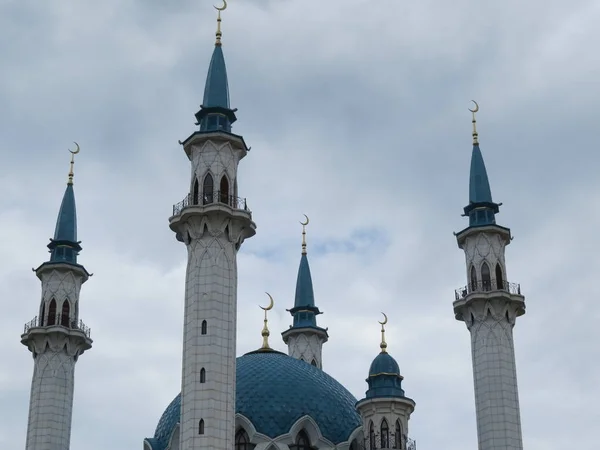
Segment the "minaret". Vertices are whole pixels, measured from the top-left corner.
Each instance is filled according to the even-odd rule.
[[[73,173],[74,155],[80,151],[77,144],[77,151],[72,151],[71,162],[67,186],[60,209],[53,238],[48,246],[50,250],[50,260],[39,266],[34,272],[41,281],[42,293],[38,316],[25,325],[21,341],[32,353],[34,360],[34,370],[31,388],[26,446],[26,450],[69,450],[70,444],[74,383],[74,368],[79,356],[92,346],[90,331],[79,319],[79,295],[82,284],[87,281],[90,275],[84,267],[77,263],[77,255],[82,249],[77,238],[76,211],[73,184]]]
[[[456,319],[465,322],[471,334],[471,338],[479,450],[519,450],[523,449],[513,337],[513,329],[517,317],[525,314],[525,304],[519,285],[507,282],[505,258],[505,248],[512,240],[510,229],[497,225],[495,219],[501,205],[493,202],[486,169],[479,146],[475,115],[479,108],[476,102],[473,111],[473,145],[470,174],[470,192],[469,205],[464,208],[464,215],[469,217],[469,227],[456,234],[459,248],[465,250],[468,285],[456,291],[453,306]]]
[[[306,221],[301,223],[303,227],[302,234],[302,252],[296,287],[294,308],[288,310],[293,317],[293,323],[288,330],[282,333],[283,340],[288,346],[288,354],[293,357],[304,361],[322,369],[322,346],[328,339],[327,330],[317,326],[316,316],[321,313],[315,305],[313,287],[310,269],[307,256],[306,227],[310,221],[305,214]]]
[[[217,39],[208,71],[203,102],[196,116],[199,129],[181,143],[191,163],[190,192],[183,201],[174,206],[169,226],[176,234],[177,239],[186,245],[188,253],[185,291],[180,434],[181,450],[214,449],[229,450],[234,447],[236,363],[237,266],[236,255],[243,241],[255,234],[255,226],[245,200],[237,197],[238,175],[238,163],[249,151],[242,137],[231,133],[231,124],[236,121],[235,110],[230,108],[227,76],[221,42],[221,13],[226,7],[226,2],[218,13]]]
[[[356,407],[363,421],[363,431],[365,439],[364,448],[372,450],[379,449],[393,449],[414,450],[416,446],[414,441],[408,438],[408,423],[411,415],[415,408],[415,402],[406,396],[401,384],[403,379],[397,362],[387,351],[387,344],[385,340],[385,326],[387,322],[387,317],[384,313],[384,320],[381,324],[381,333],[382,337],[380,347],[381,351],[371,364],[367,381],[369,388],[364,399],[357,402]]]

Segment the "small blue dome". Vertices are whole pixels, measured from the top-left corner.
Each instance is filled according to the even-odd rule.
[[[236,411],[250,420],[258,432],[274,438],[286,433],[299,418],[308,415],[316,421],[324,437],[336,444],[346,441],[354,430],[361,425],[360,417],[355,408],[356,400],[352,394],[333,378],[321,370],[305,362],[282,353],[274,352],[251,352],[237,359]],[[179,394],[167,408],[160,419],[153,438],[147,440],[152,446],[152,450],[164,450],[176,425],[180,420],[181,399]]]
[[[373,376],[381,374],[395,374],[400,375],[400,371],[399,366],[395,359],[390,355],[386,352],[381,352],[373,361],[370,367],[369,376]]]

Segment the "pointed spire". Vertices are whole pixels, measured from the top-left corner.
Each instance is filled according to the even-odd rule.
[[[260,306],[260,308],[264,310],[264,323],[261,335],[263,338],[263,342],[262,346],[260,350],[271,350],[268,340],[270,333],[268,327],[268,323],[267,312],[272,309],[274,305],[274,301],[272,297],[269,293],[266,293],[270,300],[269,306],[265,307]]]
[[[387,323],[388,319],[386,314],[382,312],[382,314],[384,317],[384,321],[382,322],[377,322],[382,325],[381,326],[381,339],[380,348],[382,353],[386,353],[387,351],[387,344],[385,340],[385,326]]]

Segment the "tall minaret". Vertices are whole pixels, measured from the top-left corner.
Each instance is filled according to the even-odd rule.
[[[49,261],[45,262],[35,270],[37,276],[41,281],[42,293],[38,316],[26,324],[20,341],[32,352],[34,360],[34,370],[31,388],[26,446],[26,450],[69,450],[70,444],[74,383],[74,368],[79,356],[92,346],[90,331],[79,319],[79,295],[82,284],[87,281],[90,275],[83,266],[77,263],[77,255],[82,249],[77,238],[76,211],[73,184],[73,173],[74,155],[80,151],[77,144],[77,150],[72,152],[68,181],[60,209],[53,238],[48,246],[51,254]]]
[[[315,305],[313,287],[310,269],[307,256],[306,227],[310,221],[305,215],[306,221],[302,223],[302,254],[298,273],[295,296],[295,303],[293,308],[288,310],[293,317],[293,323],[288,330],[282,333],[283,340],[288,346],[288,354],[295,358],[300,359],[322,369],[322,346],[328,339],[327,330],[317,326],[316,316],[321,313]]]
[[[244,240],[255,234],[255,226],[245,200],[237,197],[237,171],[239,162],[249,150],[242,137],[231,133],[231,124],[236,121],[235,111],[230,108],[227,76],[221,43],[221,12],[226,8],[226,3],[218,12],[217,38],[206,81],[203,103],[196,117],[200,128],[181,143],[191,163],[190,192],[183,201],[174,206],[169,226],[176,234],[177,239],[186,245],[188,252],[185,292],[180,437],[181,450],[214,449],[229,450],[234,447],[236,366],[237,252]]]
[[[465,250],[468,285],[456,291],[453,306],[456,319],[465,322],[471,334],[471,338],[479,450],[519,450],[523,449],[513,336],[513,329],[517,317],[525,314],[525,304],[519,285],[507,282],[505,258],[505,248],[512,240],[510,229],[497,225],[495,219],[501,205],[493,202],[487,173],[479,146],[475,115],[479,108],[476,102],[473,111],[473,147],[470,174],[470,192],[469,205],[464,208],[464,215],[469,217],[469,227],[456,234],[459,248]]]
[[[379,355],[374,359],[370,367],[367,381],[369,388],[364,399],[357,402],[356,407],[362,418],[365,443],[363,448],[372,450],[381,449],[391,449],[414,450],[416,446],[414,441],[408,437],[408,422],[415,408],[415,402],[410,398],[406,397],[401,385],[403,379],[397,362],[387,351],[387,344],[385,340],[385,326],[387,322],[387,317],[384,313],[384,321],[380,322],[382,336]]]

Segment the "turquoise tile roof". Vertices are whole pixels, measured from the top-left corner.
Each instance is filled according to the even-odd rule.
[[[54,237],[48,246],[51,252],[50,262],[60,262],[73,264],[77,264],[77,256],[81,248],[80,244],[77,240],[77,221],[75,199],[73,185],[69,182],[63,196],[55,228]]]
[[[469,193],[469,205],[464,208],[464,214],[470,218],[469,226],[482,226],[495,224],[495,216],[499,211],[499,204],[493,203],[490,185],[486,168],[479,145],[477,143],[473,145],[470,170]]]
[[[401,386],[402,376],[401,378],[399,366],[394,358],[386,352],[381,352],[373,361],[369,370],[369,376],[366,380],[370,388],[366,391],[366,398],[389,397],[404,397],[404,391]]]

